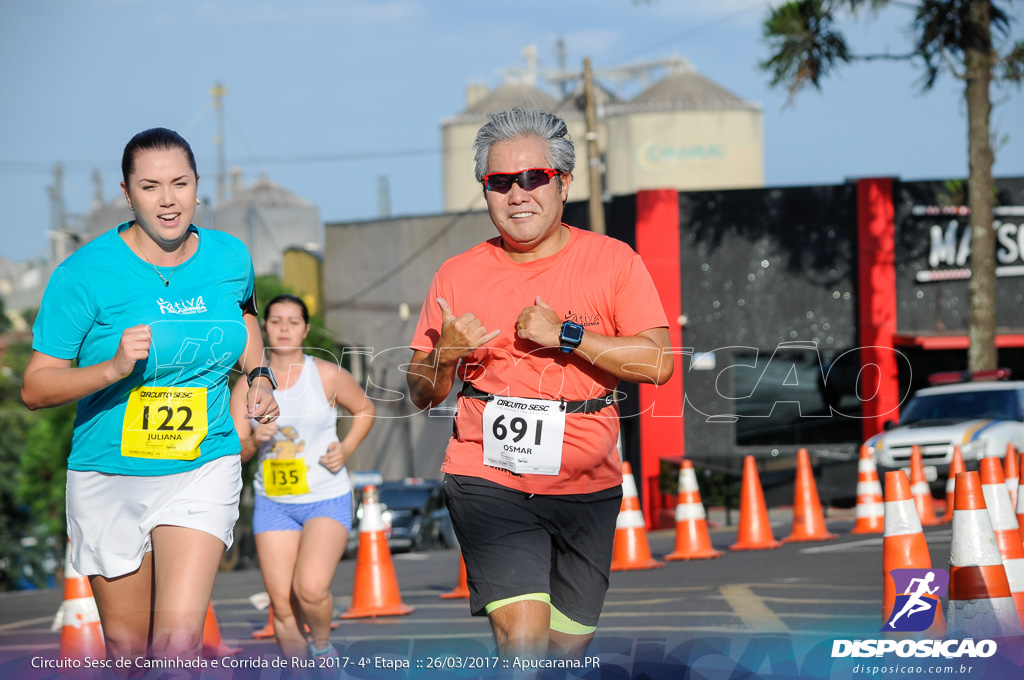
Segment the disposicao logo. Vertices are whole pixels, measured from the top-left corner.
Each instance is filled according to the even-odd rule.
[[[890,573],[894,583],[897,594],[891,616],[881,631],[919,632],[927,630],[933,623],[940,602],[939,597],[947,597],[949,576],[945,570],[927,569],[908,569],[893,569]]]

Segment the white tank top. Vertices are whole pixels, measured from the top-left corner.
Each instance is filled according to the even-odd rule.
[[[318,461],[326,452],[329,444],[337,441],[337,408],[329,405],[315,361],[312,356],[305,355],[300,375],[291,387],[274,391],[281,415],[276,422],[279,428],[273,438],[262,445],[258,451],[258,465],[254,483],[254,492],[278,502],[294,504],[318,502],[340,496],[352,490],[347,471],[344,467],[336,473],[332,473]],[[263,478],[264,461],[268,459],[282,459],[305,458],[309,493],[268,496]],[[252,428],[258,427],[256,421],[252,421]]]

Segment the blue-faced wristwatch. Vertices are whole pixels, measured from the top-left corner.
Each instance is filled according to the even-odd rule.
[[[566,353],[570,353],[580,346],[585,329],[580,325],[567,321],[562,324],[559,336],[560,346],[560,350]]]
[[[249,386],[251,387],[254,381],[260,377],[264,377],[268,379],[273,390],[278,389],[278,384],[272,370],[267,366],[261,366],[252,370],[247,377]]]

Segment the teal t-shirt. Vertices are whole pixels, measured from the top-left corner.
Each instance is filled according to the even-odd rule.
[[[143,323],[151,326],[152,342],[147,360],[137,362],[131,375],[79,400],[68,469],[130,475],[162,475],[188,471],[218,457],[240,453],[239,441],[229,413],[228,377],[245,347],[246,333],[241,306],[253,296],[254,274],[250,256],[242,241],[223,232],[189,227],[198,237],[198,248],[192,256],[176,268],[160,267],[161,274],[171,282],[166,287],[152,265],[135,255],[119,234],[132,225],[127,222],[91,241],[65,260],[50,277],[33,330],[33,350],[56,358],[77,360],[83,368],[113,358],[124,330]]]

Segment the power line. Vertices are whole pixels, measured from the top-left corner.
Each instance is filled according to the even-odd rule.
[[[257,159],[254,154],[252,158],[240,159],[246,162],[253,162],[261,166],[270,165],[329,163],[339,163],[416,156],[440,155],[443,149],[436,148],[416,148],[389,151],[359,152],[340,154],[316,154],[267,156]],[[56,162],[38,161],[0,161],[0,174],[23,174],[30,173],[51,175]],[[119,168],[115,163],[109,160],[99,163],[94,161],[77,160],[60,162],[66,172],[90,172],[96,168]],[[199,157],[200,165],[206,165],[212,162],[209,158]]]
[[[771,6],[767,0],[757,0],[757,1],[741,9],[685,31],[675,36],[657,43],[653,43],[633,52],[620,57],[618,61],[624,61],[659,49],[717,26],[728,22],[751,11],[758,7]]]

